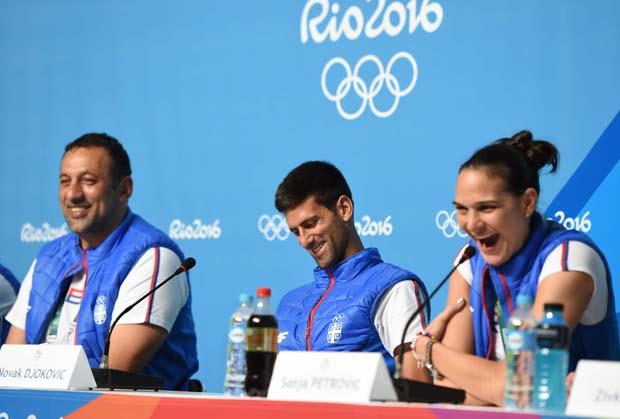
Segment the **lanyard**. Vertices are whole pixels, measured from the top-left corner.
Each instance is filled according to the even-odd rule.
[[[504,318],[503,311],[500,302],[498,293],[493,280],[493,273],[489,271],[489,278],[492,286],[495,293],[496,301],[494,310],[498,321],[499,334],[504,351],[506,355],[506,343],[507,333],[506,322]],[[508,294],[506,298],[511,298]]]
[[[499,332],[501,340],[505,355],[507,353],[506,348],[506,335],[507,333],[506,324],[503,318],[503,311],[499,302],[499,298],[497,298],[495,306],[495,313],[498,320]]]
[[[76,329],[78,315],[81,304],[81,298],[76,313],[63,337],[59,340],[58,332],[62,316],[62,310],[66,307],[73,279],[71,279],[67,290],[64,294],[64,298],[61,299],[58,304],[47,329],[46,340],[47,343],[69,343]],[[70,303],[69,303],[69,305],[75,305]]]
[[[58,327],[62,310],[63,304],[58,304],[53,317],[49,325],[47,333],[47,343],[54,343],[56,340],[58,331]]]

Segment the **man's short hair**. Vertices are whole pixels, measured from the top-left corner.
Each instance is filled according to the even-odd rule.
[[[319,204],[328,208],[334,210],[337,202],[340,196],[344,195],[353,201],[352,194],[350,189],[342,173],[333,164],[323,161],[308,161],[298,166],[288,173],[278,187],[275,196],[275,205],[277,210],[284,213],[297,207],[309,197],[313,196]]]
[[[66,145],[64,152],[63,157],[70,151],[79,148],[100,147],[105,149],[109,155],[113,163],[112,168],[112,178],[116,184],[125,177],[131,175],[131,168],[129,156],[119,141],[115,138],[105,133],[87,133]]]

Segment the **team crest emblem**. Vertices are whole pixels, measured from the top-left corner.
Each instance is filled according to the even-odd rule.
[[[104,296],[101,295],[97,297],[95,307],[93,312],[93,316],[95,324],[100,325],[104,324],[107,318],[107,311],[106,300]]]
[[[327,342],[331,344],[337,343],[341,338],[342,334],[343,326],[344,313],[339,313],[333,318],[329,326],[327,334]]]

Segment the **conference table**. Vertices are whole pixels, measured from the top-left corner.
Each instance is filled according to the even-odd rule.
[[[534,412],[511,412],[499,408],[388,402],[356,403],[340,403],[281,401],[257,398],[235,398],[215,394],[175,392],[71,391],[7,389],[0,389],[0,419],[87,418],[139,419],[156,418],[199,418],[222,419],[234,418],[253,419],[369,419],[373,418],[392,419],[404,418],[443,419],[489,419],[493,418],[510,419],[564,418],[569,418],[573,416],[542,414]]]

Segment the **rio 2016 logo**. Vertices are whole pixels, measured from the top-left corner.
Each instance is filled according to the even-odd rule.
[[[555,218],[549,218],[549,219],[557,222],[565,227],[566,229],[580,231],[586,233],[590,231],[592,227],[592,223],[589,218],[590,214],[590,211],[586,211],[581,217],[567,217],[564,211],[559,210],[554,215]]]
[[[40,228],[36,227],[29,223],[23,224],[20,234],[20,238],[21,242],[29,243],[36,242],[48,242],[65,235],[70,232],[66,223],[57,228],[51,226],[48,222],[44,222]]]
[[[284,241],[289,237],[291,233],[284,217],[280,214],[272,214],[274,215],[262,214],[258,220],[258,231],[263,235],[266,240],[270,241],[279,240]],[[361,236],[390,236],[393,231],[392,218],[389,214],[384,220],[376,221],[372,220],[370,216],[364,215],[361,220],[354,223],[357,233]]]
[[[361,221],[354,222],[357,233],[361,236],[368,236],[372,237],[377,236],[390,236],[393,231],[393,226],[391,220],[392,218],[390,214],[383,220],[377,221],[373,221],[368,215],[364,215],[361,219]]]
[[[176,219],[171,222],[169,229],[169,237],[176,240],[189,240],[212,239],[219,239],[222,233],[222,229],[220,226],[220,220],[216,219],[212,224],[204,223],[200,219],[196,219],[190,224],[185,224],[180,220]]]
[[[456,210],[449,212],[445,210],[441,210],[436,214],[435,222],[438,229],[443,233],[446,238],[451,238],[457,236],[464,238],[468,236],[459,226],[456,220]],[[586,211],[581,217],[567,217],[564,211],[556,211],[553,217],[549,217],[548,219],[557,222],[562,225],[567,229],[572,230],[581,231],[586,233],[590,231],[592,227],[592,221],[589,219],[590,211]]]
[[[337,111],[344,119],[351,120],[359,118],[367,108],[377,117],[384,118],[391,116],[397,109],[401,98],[411,93],[418,79],[418,64],[411,53],[401,50],[387,60],[387,65],[374,54],[366,54],[352,65],[343,57],[333,57],[327,61],[321,74],[321,88],[326,98],[336,104]],[[399,1],[376,0],[374,10],[365,12],[367,7],[352,5],[342,11],[338,2],[327,0],[307,0],[302,11],[300,25],[300,38],[303,45],[311,41],[319,45],[328,40],[335,43],[344,38],[350,41],[356,41],[363,37],[373,39],[383,35],[395,37],[405,31],[411,34],[420,26],[426,33],[432,33],[439,29],[443,20],[443,8],[439,2],[430,0],[410,0],[406,3]],[[380,107],[376,102],[377,96],[382,98],[388,94],[393,97],[390,104]],[[394,71],[397,62],[401,62],[406,75]],[[329,74],[337,74],[335,82],[329,88],[328,83]],[[361,70],[370,67],[374,71]],[[366,0],[367,4],[374,0]],[[356,101],[357,105],[349,104]]]

